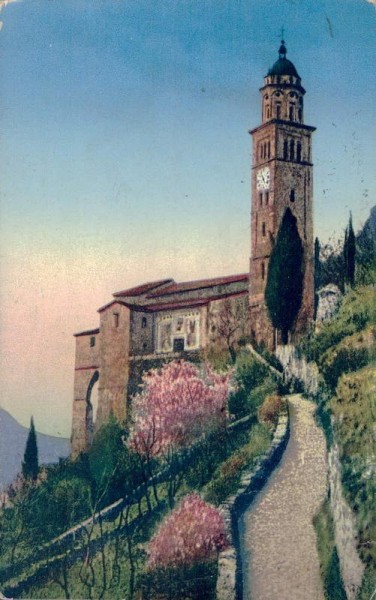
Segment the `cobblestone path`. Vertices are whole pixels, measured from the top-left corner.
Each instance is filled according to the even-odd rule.
[[[244,600],[324,600],[323,588],[320,576],[315,534],[312,520],[325,497],[327,481],[327,462],[324,435],[314,421],[314,405],[297,394],[289,398],[291,425],[290,439],[280,465],[272,475],[265,488],[241,519],[240,526],[242,543]]]

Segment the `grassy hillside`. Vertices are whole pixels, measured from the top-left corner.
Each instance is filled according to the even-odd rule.
[[[0,515],[0,521],[4,523],[3,551],[0,557],[0,567],[7,568],[12,561],[26,560],[26,567],[12,580],[3,580],[2,589],[12,594],[12,585],[31,576],[29,584],[16,590],[17,597],[38,598],[54,598],[69,597],[138,598],[147,583],[145,571],[146,545],[159,523],[169,511],[168,492],[171,481],[162,482],[149,489],[149,500],[144,495],[140,503],[136,501],[128,512],[126,508],[112,521],[99,521],[93,526],[88,525],[84,536],[61,548],[59,558],[54,564],[50,561],[42,574],[37,569],[46,563],[45,557],[39,560],[36,550],[37,545],[52,537],[101,507],[131,491],[143,481],[137,459],[124,447],[123,440],[127,433],[113,420],[97,434],[91,452],[74,463],[68,461],[51,470],[46,481],[41,481],[9,510]],[[236,389],[229,398],[229,409],[233,420],[241,419],[239,425],[210,436],[193,447],[178,471],[173,474],[177,500],[189,492],[198,491],[205,500],[217,505],[237,489],[241,474],[267,447],[270,441],[274,415],[268,415],[265,423],[258,423],[257,416],[259,408],[267,396],[278,392],[278,384],[274,377],[247,352],[239,357],[235,370]],[[214,595],[217,565],[209,564],[199,570],[209,594]],[[65,488],[70,494],[60,494]]]
[[[376,467],[376,439],[375,435],[376,409],[376,293],[374,286],[362,286],[348,293],[344,298],[338,314],[328,323],[324,325],[320,332],[304,343],[303,348],[308,358],[317,362],[325,384],[321,390],[319,411],[330,443],[333,433],[340,449],[343,488],[346,498],[356,517],[359,539],[359,554],[366,567],[363,583],[357,600],[368,600],[376,587]],[[320,534],[325,530],[318,521],[319,533],[319,549],[321,553],[325,580],[330,581],[330,560],[328,560],[328,546]],[[335,598],[334,593],[327,592],[327,598]],[[317,521],[325,519],[325,515],[321,514]],[[335,551],[332,546],[331,555]]]

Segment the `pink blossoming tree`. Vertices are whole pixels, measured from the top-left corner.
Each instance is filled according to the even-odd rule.
[[[159,370],[152,370],[143,377],[143,391],[136,395],[132,402],[132,413],[133,423],[130,430],[129,447],[136,452],[144,467],[148,479],[152,478],[152,465],[156,458],[169,466],[172,475],[169,480],[169,496],[171,507],[179,482],[179,471],[173,468],[177,453],[183,449],[201,440],[214,431],[226,426],[228,416],[227,403],[230,387],[230,379],[231,373],[223,374],[216,373],[207,365],[201,370],[191,363],[181,360],[176,360],[165,365]],[[154,494],[158,502],[156,486],[154,486]]]
[[[192,493],[184,498],[162,523],[158,530],[149,543],[147,551],[148,557],[147,565],[149,570],[172,567],[176,567],[209,561],[217,558],[219,552],[227,548],[229,543],[228,535],[222,515],[218,509],[202,500],[198,494]]]

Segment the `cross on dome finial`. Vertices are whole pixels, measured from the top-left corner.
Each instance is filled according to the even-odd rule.
[[[286,58],[287,49],[285,43],[284,39],[284,35],[285,31],[283,26],[281,29],[280,37],[281,35],[281,44],[279,50],[279,58]]]
[[[279,58],[286,58],[287,50],[284,39],[283,40],[282,38],[281,43],[279,50]]]

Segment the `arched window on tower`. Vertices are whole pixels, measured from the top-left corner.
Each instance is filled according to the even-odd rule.
[[[282,104],[278,103],[276,105],[276,118],[279,119],[281,118],[281,105]]]
[[[259,154],[261,160],[263,157],[263,144],[261,143],[259,147],[260,147],[260,151]]]
[[[294,121],[294,104],[289,104],[289,119],[290,121]]]
[[[297,162],[301,162],[302,154],[302,147],[301,142],[297,142]]]
[[[265,266],[264,262],[261,262],[261,277],[263,281],[265,278]]]
[[[292,189],[290,191],[290,202],[295,202],[295,191],[296,190]]]
[[[295,148],[295,144],[294,140],[290,140],[290,160],[293,161],[294,159]]]
[[[269,191],[266,191],[265,194],[265,205],[268,206],[269,202]]]
[[[301,124],[302,121],[302,108],[299,108],[298,111],[298,119]]]
[[[269,119],[270,117],[270,108],[268,105],[266,108],[266,118]]]
[[[284,140],[283,149],[283,157],[286,161],[288,158],[288,141],[286,140]]]
[[[265,237],[266,235],[266,225],[264,221],[262,224],[262,236]]]
[[[271,148],[270,141],[268,141],[267,148],[267,155],[269,159],[270,157],[270,152]]]
[[[261,192],[259,192],[259,206],[262,207],[263,203],[263,193]]]

